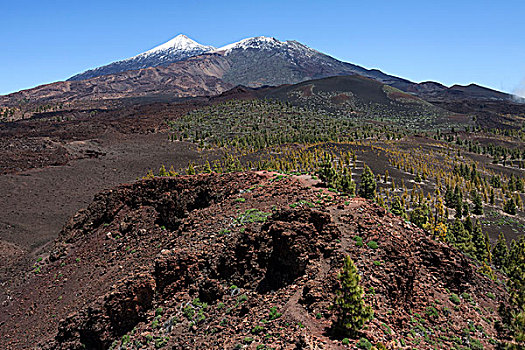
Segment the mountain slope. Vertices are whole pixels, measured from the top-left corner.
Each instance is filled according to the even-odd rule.
[[[132,347],[198,349],[243,348],[239,344],[301,349],[316,348],[332,349],[355,348],[354,338],[347,347],[338,339],[327,336],[336,313],[331,307],[339,283],[337,277],[345,256],[351,256],[359,270],[366,293],[366,303],[372,305],[375,316],[360,335],[374,344],[381,343],[391,349],[408,346],[412,349],[451,348],[456,345],[477,343],[491,349],[490,338],[499,339],[492,322],[500,318],[494,311],[506,295],[505,287],[477,272],[474,262],[446,244],[434,240],[414,226],[361,198],[343,198],[319,186],[319,181],[307,176],[287,176],[270,173],[234,173],[158,178],[137,182],[100,193],[88,208],[77,213],[64,227],[50,256],[36,263],[34,272],[28,272],[25,281],[12,289],[0,315],[0,347],[13,349],[40,346],[50,349],[99,349]],[[356,236],[364,243],[376,244],[356,244]],[[330,198],[318,202],[319,195]]]
[[[68,79],[69,81],[84,80],[100,76],[113,74],[131,70],[135,70],[152,67],[163,66],[195,56],[199,55],[214,49],[214,47],[202,45],[194,41],[186,36],[181,34],[167,42],[143,53],[127,59],[118,61],[93,69],[84,72],[76,75]]]
[[[48,105],[55,105],[65,102],[73,102],[86,101],[90,103],[96,100],[141,97],[168,96],[172,98],[179,98],[218,94],[237,85],[256,87],[267,85],[293,84],[312,79],[345,75],[360,75],[418,96],[435,100],[444,99],[491,99],[508,100],[511,96],[493,90],[473,86],[462,88],[457,86],[449,88],[437,83],[427,83],[417,84],[404,79],[389,75],[377,70],[369,70],[356,65],[340,61],[295,41],[282,42],[274,38],[262,37],[254,37],[196,56],[164,66],[160,66],[122,72],[79,81],[58,82],[0,97],[0,106],[23,109],[25,104]],[[164,55],[166,47],[161,48],[145,56],[144,60],[151,56]]]
[[[225,73],[223,79],[235,85],[242,85],[252,87],[267,85],[275,86],[283,84],[292,84],[307,80],[333,76],[358,74],[394,86],[403,86],[411,82],[400,78],[387,75],[377,70],[368,70],[359,66],[337,60],[296,41],[286,41],[282,42],[274,38],[264,37],[254,37],[220,48],[214,51],[225,56],[231,63],[231,70]]]
[[[152,96],[169,96],[169,98],[214,95],[230,89],[234,86],[221,80],[225,71],[229,69],[229,62],[219,55],[208,55],[204,57],[200,56],[177,62],[166,67],[161,66],[96,77],[87,80],[58,82],[41,86],[0,97],[0,105],[15,106],[22,106],[34,104],[53,104],[66,102],[72,104],[84,101],[91,103],[100,100]]]

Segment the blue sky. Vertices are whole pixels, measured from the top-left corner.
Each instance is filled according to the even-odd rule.
[[[57,0],[53,1],[1,0],[0,47],[0,95],[42,84],[65,79],[79,72],[142,52],[183,33],[203,44],[221,46],[247,37],[260,35],[273,36],[281,40],[296,40],[339,59],[416,81],[434,80],[449,85],[475,83],[509,92],[521,92],[525,97],[525,0],[491,1],[449,0],[433,1],[283,1],[205,1],[195,0],[173,1],[99,1]]]

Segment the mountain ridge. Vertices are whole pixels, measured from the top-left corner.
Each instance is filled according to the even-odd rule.
[[[338,60],[296,41],[282,41],[269,37],[252,37],[217,49],[199,44],[183,35],[179,35],[171,41],[132,58],[133,64],[156,65],[140,69],[125,70],[114,74],[102,75],[83,80],[76,79],[44,85],[0,97],[0,105],[8,107],[16,107],[29,102],[39,104],[59,104],[64,102],[101,100],[168,95],[178,98],[217,95],[237,85],[252,87],[268,86],[277,86],[333,76],[358,75],[369,78],[430,101],[481,99],[494,100],[512,100],[512,95],[477,86],[462,87],[457,85],[449,88],[439,83],[431,82],[415,83],[405,79],[384,73],[376,69],[367,69],[354,64]],[[165,63],[174,58],[178,61],[164,65],[159,61],[159,57],[167,57]],[[186,53],[184,57],[171,55],[166,50]],[[196,47],[200,54],[188,57],[192,53],[186,49]],[[110,66],[101,66],[98,73],[103,73]],[[127,69],[125,61],[117,69]],[[87,71],[86,76],[95,73]]]
[[[95,68],[82,72],[71,77],[66,81],[73,81],[84,80],[100,76],[113,74],[131,70],[135,70],[166,65],[186,59],[216,49],[212,46],[208,46],[200,44],[183,34],[180,34],[172,39],[147,51],[126,59],[120,60]]]

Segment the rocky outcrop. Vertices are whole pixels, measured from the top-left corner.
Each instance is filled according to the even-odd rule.
[[[63,229],[52,255],[41,267],[41,273],[28,279],[26,284],[45,293],[19,290],[24,297],[14,301],[21,307],[38,298],[39,303],[31,305],[30,312],[0,324],[2,332],[15,332],[32,325],[25,338],[2,339],[4,348],[24,348],[30,343],[53,349],[104,349],[110,347],[161,348],[172,346],[183,349],[206,348],[232,348],[250,344],[283,348],[342,348],[340,339],[330,338],[329,330],[334,317],[332,306],[343,258],[349,254],[361,274],[366,302],[373,306],[375,317],[360,334],[374,343],[381,342],[390,349],[409,343],[411,348],[426,348],[431,341],[442,348],[451,348],[458,340],[464,344],[476,341],[490,349],[490,337],[497,337],[493,324],[486,321],[498,317],[494,310],[506,295],[502,286],[476,272],[475,263],[448,245],[433,240],[418,228],[360,198],[343,198],[316,185],[317,181],[268,173],[185,176],[145,180],[101,193],[88,208],[78,213]],[[472,329],[465,337],[464,329]]]

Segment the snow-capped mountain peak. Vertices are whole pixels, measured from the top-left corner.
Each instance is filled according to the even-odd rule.
[[[139,54],[130,58],[114,62],[107,65],[86,71],[71,78],[68,80],[82,80],[104,75],[113,74],[130,70],[134,70],[152,67],[163,66],[205,53],[215,49],[213,46],[202,45],[189,38],[186,35],[180,34],[170,40],[145,52]]]
[[[244,39],[239,41],[219,48],[212,52],[223,52],[227,54],[236,49],[259,49],[263,50],[268,49],[272,49],[277,47],[281,47],[286,44],[273,37],[258,36]]]
[[[296,52],[300,51],[302,54],[311,55],[318,52],[296,41],[281,41],[273,37],[258,36],[256,37],[247,38],[239,41],[216,49],[210,52],[217,53],[221,53],[227,56],[235,50],[247,50],[252,49],[264,51],[271,50],[277,50],[291,52]]]
[[[183,34],[180,34],[165,43],[158,46],[139,55],[147,55],[160,52],[161,51],[170,51],[174,50],[181,51],[199,51],[206,52],[215,49],[213,46],[208,46],[200,44]]]

